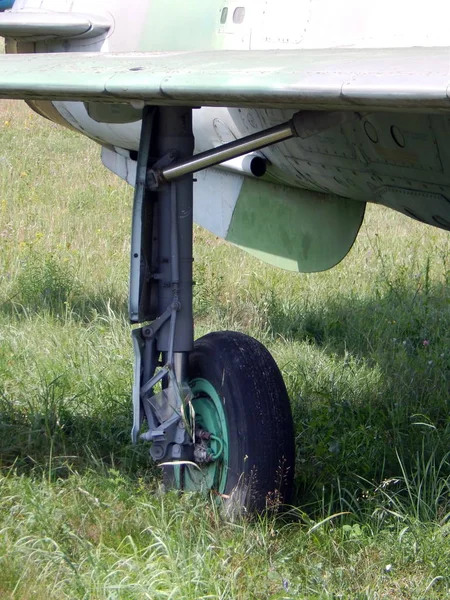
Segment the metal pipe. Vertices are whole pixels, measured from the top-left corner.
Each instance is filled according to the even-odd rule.
[[[177,380],[179,384],[183,384],[188,383],[188,361],[189,355],[185,352],[175,352],[173,356],[173,369]]]
[[[152,107],[145,107],[143,115],[140,143],[137,166],[133,208],[130,265],[129,318],[131,322],[138,322],[140,317],[139,312],[140,288],[141,256],[142,246],[142,213],[144,200],[146,193],[146,181],[150,143],[153,125],[153,119],[154,111]]]
[[[235,158],[218,165],[218,168],[235,173],[246,175],[258,178],[263,176],[267,170],[267,160],[258,154],[251,153],[246,155]]]
[[[176,185],[172,184],[171,187],[171,258],[172,280],[172,284],[174,287],[174,292],[176,286],[176,295],[178,295],[179,273],[179,257],[178,234],[178,224],[177,201],[177,190]]]
[[[348,121],[360,118],[358,113],[307,111],[301,111],[294,114],[290,121],[210,150],[182,160],[163,169],[150,169],[147,173],[147,186],[151,189],[157,189],[162,185],[175,179],[221,164],[226,163],[241,156],[290,139],[296,137],[306,139],[331,128],[339,126]]]
[[[163,180],[168,182],[194,172],[197,172],[224,162],[237,157],[289,139],[297,135],[293,127],[293,121],[281,125],[273,127],[262,132],[254,134],[219,147],[196,155],[162,170],[161,175]]]
[[[140,390],[140,394],[143,395],[147,394],[152,388],[168,374],[168,368],[164,365],[152,378],[152,379],[145,383]]]
[[[166,353],[170,350],[174,352],[189,352],[193,345],[192,278],[193,193],[193,177],[186,176],[167,186],[160,187],[157,192],[159,241],[158,246],[158,310],[160,314],[169,306],[173,308],[174,299],[180,304],[176,317],[176,328],[172,342],[170,321],[164,323],[156,335],[158,352]],[[192,131],[192,109],[179,107],[160,107],[158,112],[156,150],[157,156],[166,156],[171,150],[176,150],[183,161],[187,160],[193,155],[194,139]]]

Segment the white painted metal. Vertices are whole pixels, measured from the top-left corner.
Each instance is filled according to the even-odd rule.
[[[398,114],[366,115],[358,126],[350,124],[318,136],[310,142],[296,140],[266,149],[264,155],[276,170],[280,181],[299,188],[315,190],[359,200],[381,202],[433,224],[450,222],[447,208],[450,195],[449,149],[450,125],[442,116],[420,115],[413,118]],[[400,48],[449,46],[450,3],[439,0],[428,0],[425,4],[408,0],[344,0],[224,0],[220,7],[227,7],[230,15],[239,7],[245,7],[245,21],[239,25],[229,19],[220,25],[220,10],[217,15],[217,29],[222,49],[260,50],[333,48],[338,53],[350,48]],[[100,15],[105,18],[116,15],[110,33],[92,39],[44,42],[36,44],[36,52],[61,51],[115,51],[148,50],[144,32],[149,0],[98,0],[94,3],[90,0],[16,0],[14,10],[51,10]],[[195,112],[194,128],[196,140],[196,153],[289,120],[294,111],[275,109],[204,108]],[[228,230],[230,209],[240,194],[239,176],[216,171],[211,176],[208,171],[197,178],[196,193],[211,229],[222,236]],[[137,151],[140,123],[117,125],[97,122],[90,118],[83,104],[61,102],[54,104],[62,116],[76,128],[107,144]],[[333,88],[351,101],[355,101],[368,89],[376,101],[376,73],[390,76],[389,89],[394,99],[398,96],[399,70],[393,67],[388,75],[385,60],[374,57],[369,75],[367,66],[343,80],[338,68],[323,77],[325,93]],[[427,69],[426,61],[421,65],[412,65],[411,72],[421,71],[423,93],[434,94],[436,80],[442,79],[444,87],[440,91],[450,99],[450,91],[445,88],[445,73]],[[132,161],[124,156],[113,157],[108,149],[102,159],[113,170],[131,182]],[[220,209],[212,210],[209,205],[216,185],[220,190]],[[396,140],[396,130],[406,141],[405,149]],[[404,99],[411,98],[411,92],[403,85]],[[316,74],[321,72],[319,63],[315,68]]]

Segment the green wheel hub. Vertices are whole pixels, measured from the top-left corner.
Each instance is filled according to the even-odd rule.
[[[220,494],[224,493],[227,480],[229,456],[229,438],[226,418],[221,400],[214,387],[205,379],[200,378],[191,380],[190,385],[194,397],[191,403],[195,413],[195,424],[211,434],[211,439],[208,443],[209,453],[215,458],[212,462],[199,464],[197,467],[188,465],[174,468],[175,479],[177,487],[189,491],[203,491],[214,490]]]

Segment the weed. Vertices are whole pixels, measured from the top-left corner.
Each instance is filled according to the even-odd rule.
[[[16,289],[13,294],[14,301],[22,306],[27,311],[47,310],[56,314],[63,314],[66,310],[76,292],[77,285],[75,277],[70,266],[61,264],[52,253],[40,253],[35,250],[29,250],[21,261],[21,267],[16,280]]]

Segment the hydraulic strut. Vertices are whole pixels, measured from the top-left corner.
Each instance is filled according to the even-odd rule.
[[[129,310],[131,322],[143,324],[132,331],[135,356],[133,399],[134,415],[132,435],[133,443],[137,440],[145,415],[149,429],[140,437],[153,443],[150,451],[154,460],[191,458],[193,451],[192,439],[185,413],[189,393],[188,380],[188,358],[193,346],[192,282],[193,174],[188,174],[169,183],[165,182],[150,191],[146,185],[146,174],[149,168],[169,165],[174,159],[185,159],[193,155],[192,109],[175,107],[162,107],[155,109],[145,107],[143,117],[141,141],[138,159],[133,215]]]
[[[189,354],[193,348],[192,273],[193,251],[193,173],[264,147],[295,137],[306,138],[359,116],[354,113],[299,112],[285,123],[200,154],[193,156],[194,142],[192,127],[192,109],[176,107],[144,107],[138,159],[133,212],[131,252],[129,313],[131,323],[139,325],[132,332],[135,360],[133,394],[133,418],[132,441],[137,441],[145,417],[149,429],[139,436],[152,443],[150,454],[156,460],[200,460],[204,449],[195,427],[195,416],[189,415],[191,397],[188,368]]]

